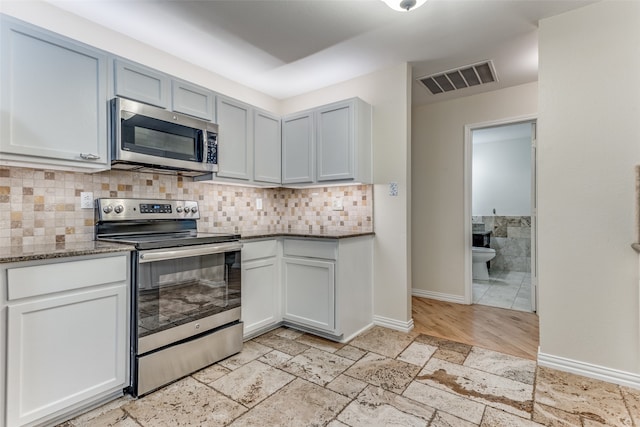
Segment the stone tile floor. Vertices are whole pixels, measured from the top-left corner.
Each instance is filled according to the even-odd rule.
[[[139,399],[122,398],[60,425],[61,427],[86,426],[158,427],[163,426],[366,426],[432,426],[436,427],[495,426],[640,426],[640,391],[536,366],[534,361],[417,333],[403,333],[375,326],[345,345],[332,342],[288,328],[279,328],[245,343],[242,352]]]
[[[483,305],[529,312],[532,312],[531,299],[531,274],[523,272],[501,271],[490,268],[488,280],[473,279],[473,303]]]

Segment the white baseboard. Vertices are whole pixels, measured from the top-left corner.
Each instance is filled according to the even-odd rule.
[[[421,290],[421,289],[412,288],[412,295],[419,297],[426,298],[448,302],[461,304],[465,304],[465,297],[457,295],[441,293],[437,292]]]
[[[373,316],[373,324],[408,333],[413,329],[414,323],[412,318],[406,322],[380,316]]]
[[[537,361],[539,366],[551,368],[603,381],[633,388],[640,389],[640,375],[613,369],[575,360],[543,353],[539,352]]]

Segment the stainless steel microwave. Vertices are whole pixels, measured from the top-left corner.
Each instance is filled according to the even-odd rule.
[[[189,176],[197,176],[218,171],[217,145],[218,125],[204,120],[122,98],[113,98],[111,102],[112,132],[111,154],[112,158],[111,165],[112,169],[122,169],[145,172],[174,173]]]

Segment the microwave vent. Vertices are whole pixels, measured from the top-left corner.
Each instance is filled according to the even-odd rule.
[[[497,82],[497,79],[493,62],[490,60],[430,75],[421,77],[417,79],[433,94],[437,94],[466,88],[479,85]]]

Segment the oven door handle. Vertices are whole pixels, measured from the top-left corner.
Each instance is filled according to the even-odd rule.
[[[142,252],[139,256],[139,263],[144,263],[181,258],[229,252],[237,251],[241,250],[242,245],[239,241],[215,245],[203,245],[184,247],[169,250]]]

